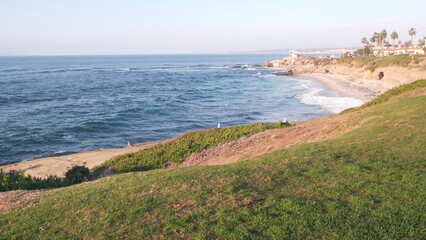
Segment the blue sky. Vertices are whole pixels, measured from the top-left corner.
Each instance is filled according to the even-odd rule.
[[[319,1],[299,0],[295,1],[273,0],[211,0],[207,1],[199,0],[78,0],[0,0],[0,55],[62,55],[85,54],[140,54],[223,53],[237,51],[251,51],[272,49],[350,47],[359,45],[362,37],[370,37],[374,31],[385,29],[389,32],[396,30],[403,41],[409,40],[407,30],[412,27],[417,29],[418,33],[415,39],[426,36],[426,19],[425,15],[426,1],[394,0]]]

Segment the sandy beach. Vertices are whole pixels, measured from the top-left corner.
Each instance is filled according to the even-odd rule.
[[[46,178],[51,175],[55,175],[61,177],[65,175],[66,171],[75,165],[83,165],[91,169],[114,157],[128,153],[136,152],[159,144],[174,140],[174,138],[169,139],[144,143],[122,148],[100,149],[91,151],[87,151],[68,155],[42,158],[26,161],[8,165],[0,166],[0,169],[5,172],[14,171],[22,172],[25,174],[41,178]]]
[[[388,90],[399,86],[403,84],[407,84],[417,80],[426,78],[426,59],[419,60],[417,65],[411,65],[408,67],[392,66],[377,68],[373,73],[364,67],[356,67],[351,64],[338,64],[335,59],[325,59],[323,64],[318,64],[316,58],[299,58],[293,63],[292,59],[288,57],[283,59],[279,59],[264,63],[263,66],[272,67],[277,68],[278,71],[283,71],[292,70],[295,78],[309,78],[319,80],[330,89],[338,92],[345,96],[356,98],[360,99],[364,101],[369,101],[373,99]],[[380,80],[378,76],[380,72],[384,73],[384,77]]]
[[[381,81],[373,79],[359,78],[353,78],[349,76],[334,74],[312,73],[304,73],[295,75],[296,78],[307,78],[319,81],[325,85],[328,89],[338,92],[344,96],[351,97],[363,100],[365,103],[375,98],[384,92],[390,89],[400,85],[402,83],[391,81]]]
[[[4,172],[13,171],[18,171],[28,175],[41,178],[45,178],[50,175],[54,175],[62,177],[68,169],[75,165],[84,165],[91,169],[105,162],[114,157],[124,154],[138,151],[155,145],[164,142],[171,141],[174,139],[167,139],[160,141],[143,143],[131,147],[107,149],[101,149],[77,153],[69,155],[36,159],[3,166],[0,167]],[[320,81],[330,89],[339,92],[341,95],[360,99],[366,102],[376,97],[385,91],[401,84],[399,82],[389,81],[380,81],[372,79],[354,79],[348,75],[327,74],[319,73],[303,73],[294,75],[297,78],[307,78]]]

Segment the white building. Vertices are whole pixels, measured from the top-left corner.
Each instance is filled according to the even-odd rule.
[[[376,56],[381,56],[402,55],[421,55],[425,54],[425,52],[423,48],[419,46],[415,45],[406,45],[402,44],[396,45],[388,45],[390,44],[383,46],[377,46],[373,47],[373,54]]]

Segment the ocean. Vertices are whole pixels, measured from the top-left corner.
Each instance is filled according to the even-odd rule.
[[[279,55],[142,55],[138,56],[80,56],[24,57],[0,57],[0,165],[43,157],[62,155],[94,149],[124,147],[128,142],[139,143],[172,137],[188,131],[216,127],[219,122],[223,127],[262,122],[275,122],[286,118],[290,121],[307,120],[324,114],[337,113],[344,109],[362,104],[361,100],[344,97],[328,89],[319,82],[308,79],[278,76],[271,74],[277,69],[267,69],[260,66],[263,62],[283,57]]]

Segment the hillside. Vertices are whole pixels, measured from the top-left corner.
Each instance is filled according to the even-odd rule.
[[[391,82],[395,82],[395,86],[399,84],[404,84],[412,82],[419,79],[424,79],[426,76],[426,57],[420,55],[412,57],[413,56],[400,55],[402,56],[376,57],[354,58],[341,58],[337,59],[323,58],[300,58],[294,64],[291,58],[285,58],[265,63],[264,66],[273,67],[285,67],[292,70],[296,73],[319,73],[324,74],[326,69],[332,74],[349,76],[349,78],[353,80],[358,79],[373,79],[378,80],[378,73],[383,72],[384,74],[383,81]]]
[[[420,239],[426,235],[426,149],[426,79],[389,92],[373,102],[331,117],[327,120],[337,124],[332,128],[325,128],[322,134],[333,136],[321,138],[316,142],[302,141],[287,147],[280,145],[270,149],[274,151],[249,160],[227,165],[186,167],[125,173],[91,182],[46,192],[17,208],[4,213],[0,219],[0,239],[52,239],[75,238],[179,239],[338,239]],[[292,127],[281,131],[290,131]]]

